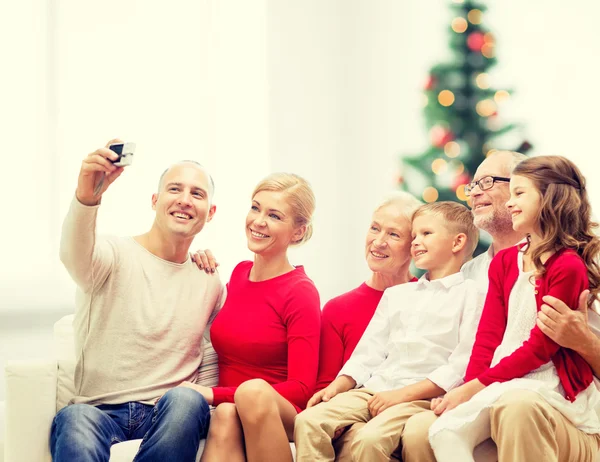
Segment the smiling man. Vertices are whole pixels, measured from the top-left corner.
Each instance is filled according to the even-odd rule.
[[[221,307],[224,291],[218,277],[199,270],[189,256],[189,247],[194,238],[212,218],[216,209],[212,201],[214,186],[206,169],[192,161],[183,161],[168,168],[161,177],[158,191],[152,195],[152,207],[156,213],[153,225],[147,233],[134,237],[96,237],[96,219],[102,195],[124,170],[111,162],[118,156],[107,147],[96,150],[83,160],[75,196],[63,226],[60,250],[60,258],[78,287],[74,325],[76,344],[75,396],[71,404],[60,411],[54,419],[50,440],[53,461],[109,461],[111,444],[132,439],[144,438],[135,460],[141,462],[173,460],[191,462],[195,460],[200,439],[206,436],[210,417],[208,405],[202,396],[191,389],[177,386],[185,381],[196,382],[202,357],[202,334],[210,319]]]
[[[487,294],[488,282],[488,268],[493,257],[499,251],[517,244],[524,236],[513,230],[511,214],[505,204],[510,199],[509,184],[511,172],[518,163],[527,158],[524,154],[510,151],[499,151],[489,157],[481,163],[474,176],[474,181],[467,186],[467,192],[471,198],[471,204],[474,223],[477,228],[486,232],[492,237],[492,243],[487,251],[464,265],[462,270],[467,278],[475,280],[482,295]]]

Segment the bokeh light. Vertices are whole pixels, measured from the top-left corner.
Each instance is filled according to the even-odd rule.
[[[465,18],[461,17],[456,17],[458,18],[453,19],[451,23],[451,27],[454,32],[459,33],[463,33],[467,30],[468,26],[467,20]]]
[[[478,102],[476,106],[476,112],[482,117],[488,117],[492,115],[496,112],[497,107],[493,100],[486,99]]]
[[[481,23],[482,21],[482,17],[483,15],[481,10],[477,9],[474,9],[470,10],[467,16],[468,20],[473,24],[477,25]]]
[[[456,195],[459,200],[463,201],[467,201],[468,197],[466,195],[465,190],[465,186],[466,185],[462,184],[458,186],[456,190]]]
[[[422,194],[422,197],[425,202],[429,203],[434,202],[438,199],[439,195],[439,194],[436,188],[430,186],[430,187],[425,188]]]
[[[499,104],[506,101],[511,98],[510,97],[510,93],[508,91],[504,90],[499,90],[495,93],[494,98],[495,102]]]
[[[455,141],[451,141],[447,143],[446,143],[444,147],[444,151],[447,156],[451,158],[459,157],[460,153],[460,145]]]
[[[431,167],[432,171],[437,175],[439,175],[444,172],[446,171],[448,166],[446,161],[442,158],[438,158],[433,161]]]
[[[441,105],[446,107],[450,106],[454,103],[455,99],[455,97],[453,93],[449,90],[442,90],[438,95],[438,100]]]
[[[490,79],[489,74],[485,73],[479,73],[475,78],[475,82],[478,87],[482,89],[488,89],[490,86]]]

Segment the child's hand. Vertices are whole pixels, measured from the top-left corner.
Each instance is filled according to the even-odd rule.
[[[430,408],[431,410],[435,410],[438,405],[442,402],[444,397],[437,397],[439,398],[434,398],[431,400],[431,404]]]
[[[449,392],[442,398],[437,398],[432,401],[432,409],[436,415],[440,415],[447,411],[448,411],[469,400],[477,393],[485,387],[479,380],[475,379]],[[434,407],[434,401],[437,403]]]
[[[405,394],[403,392],[403,388],[398,390],[394,390],[377,393],[372,396],[368,401],[368,410],[373,418],[386,409],[390,407],[407,401]]]

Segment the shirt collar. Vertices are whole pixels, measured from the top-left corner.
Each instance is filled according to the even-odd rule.
[[[430,284],[440,284],[447,289],[453,286],[461,283],[465,280],[463,272],[461,271],[450,275],[443,278],[432,281],[428,280],[428,273],[425,273],[417,282],[418,285],[426,286]]]

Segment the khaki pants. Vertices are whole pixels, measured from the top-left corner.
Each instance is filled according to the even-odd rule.
[[[579,430],[558,411],[551,406],[537,393],[524,390],[515,390],[506,393],[490,408],[491,436],[498,448],[498,462],[505,462],[594,462],[597,456],[600,439],[599,435],[590,435]],[[429,427],[437,417],[433,416],[426,425],[421,426],[419,435],[413,437],[422,447],[420,451],[430,448],[428,437]]]
[[[558,411],[551,406],[537,393],[528,391],[515,391],[505,393],[491,408],[491,434],[498,447],[499,462],[518,462],[523,461],[546,462],[595,461],[597,454],[600,440],[599,435],[592,435],[585,433],[578,429]]]
[[[373,393],[363,389],[358,389],[339,394],[330,401],[305,410],[296,417],[294,435],[297,462],[334,461],[336,457],[332,440],[336,430],[357,424],[340,437],[341,441],[336,444],[340,453],[337,460],[378,462],[394,460],[392,456],[402,441],[402,453],[404,462],[422,461],[435,462],[431,448],[419,444],[416,448],[412,448],[413,434],[419,436],[423,433],[420,429],[424,426],[428,429],[432,421],[429,401],[423,400],[393,406],[385,410],[372,419],[366,405]],[[425,453],[427,458],[419,458],[421,453]]]

